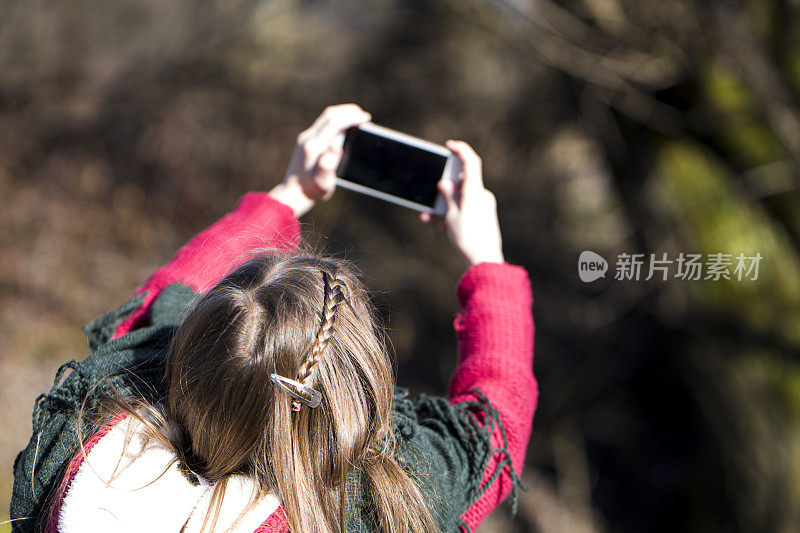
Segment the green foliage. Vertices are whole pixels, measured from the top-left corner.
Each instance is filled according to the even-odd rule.
[[[715,119],[720,122],[717,128],[723,141],[739,166],[751,167],[766,164],[782,157],[783,150],[779,141],[774,133],[758,114],[759,110],[755,103],[755,98],[743,83],[717,59],[713,61],[704,69],[703,84],[708,105],[716,110]]]
[[[738,78],[718,61],[712,61],[702,70],[702,83],[709,101],[725,113],[737,113],[751,110],[753,102],[752,96]]]
[[[721,253],[733,255],[733,260],[740,253],[750,256],[760,253],[762,258],[757,281],[731,279],[698,283],[695,293],[701,306],[712,306],[717,313],[728,314],[758,330],[778,332],[786,338],[800,342],[797,325],[800,321],[800,264],[795,250],[780,229],[775,226],[758,203],[747,199],[744,192],[731,177],[722,164],[696,144],[674,142],[660,148],[657,167],[658,177],[667,194],[674,225],[686,236],[688,246],[703,254]]]

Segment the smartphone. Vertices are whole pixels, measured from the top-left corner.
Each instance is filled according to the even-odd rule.
[[[370,123],[347,129],[343,139],[339,139],[343,147],[343,154],[336,173],[338,186],[436,216],[443,216],[446,211],[446,201],[437,190],[437,182],[443,178],[456,180],[460,171],[460,160],[447,148],[412,136]]]

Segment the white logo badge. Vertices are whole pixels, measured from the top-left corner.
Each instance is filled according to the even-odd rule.
[[[578,273],[581,280],[588,283],[604,277],[608,269],[608,263],[602,256],[592,251],[587,250],[581,253],[578,260]]]

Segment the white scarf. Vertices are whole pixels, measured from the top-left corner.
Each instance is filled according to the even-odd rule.
[[[159,443],[151,441],[144,447],[144,439],[138,432],[142,424],[128,416],[111,429],[88,453],[68,489],[59,514],[58,529],[60,533],[127,532],[148,533],[178,533],[186,523],[185,533],[198,533],[202,527],[214,487],[199,476],[195,484],[180,470],[177,460],[167,468],[176,456]],[[234,476],[229,481],[223,498],[219,516],[214,532],[253,533],[281,504],[276,496],[270,495],[263,497],[245,516],[241,516],[253,498],[255,483],[245,476]],[[129,443],[125,444],[131,424],[136,424]]]

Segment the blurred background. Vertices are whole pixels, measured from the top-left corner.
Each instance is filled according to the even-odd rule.
[[[0,521],[7,519],[14,455],[28,442],[33,399],[48,388],[59,363],[88,353],[80,326],[123,301],[188,238],[233,208],[244,191],[268,189],[282,178],[296,136],[329,104],[355,101],[373,114],[375,122],[439,142],[453,137],[468,140],[483,157],[487,186],[497,194],[507,261],[525,266],[533,278],[537,330],[535,366],[541,389],[518,514],[512,521],[507,503],[486,520],[479,532],[800,531],[800,119],[800,4],[795,0],[500,0],[362,1],[130,0],[0,0]],[[342,190],[302,220],[308,238],[355,260],[364,271],[396,349],[400,381],[416,392],[444,392],[457,350],[451,324],[457,309],[454,287],[465,268],[440,229],[421,224],[413,212]],[[613,280],[614,260],[619,253],[682,253],[762,254],[758,280]],[[607,278],[583,284],[576,273],[579,253],[591,249],[611,262]]]

